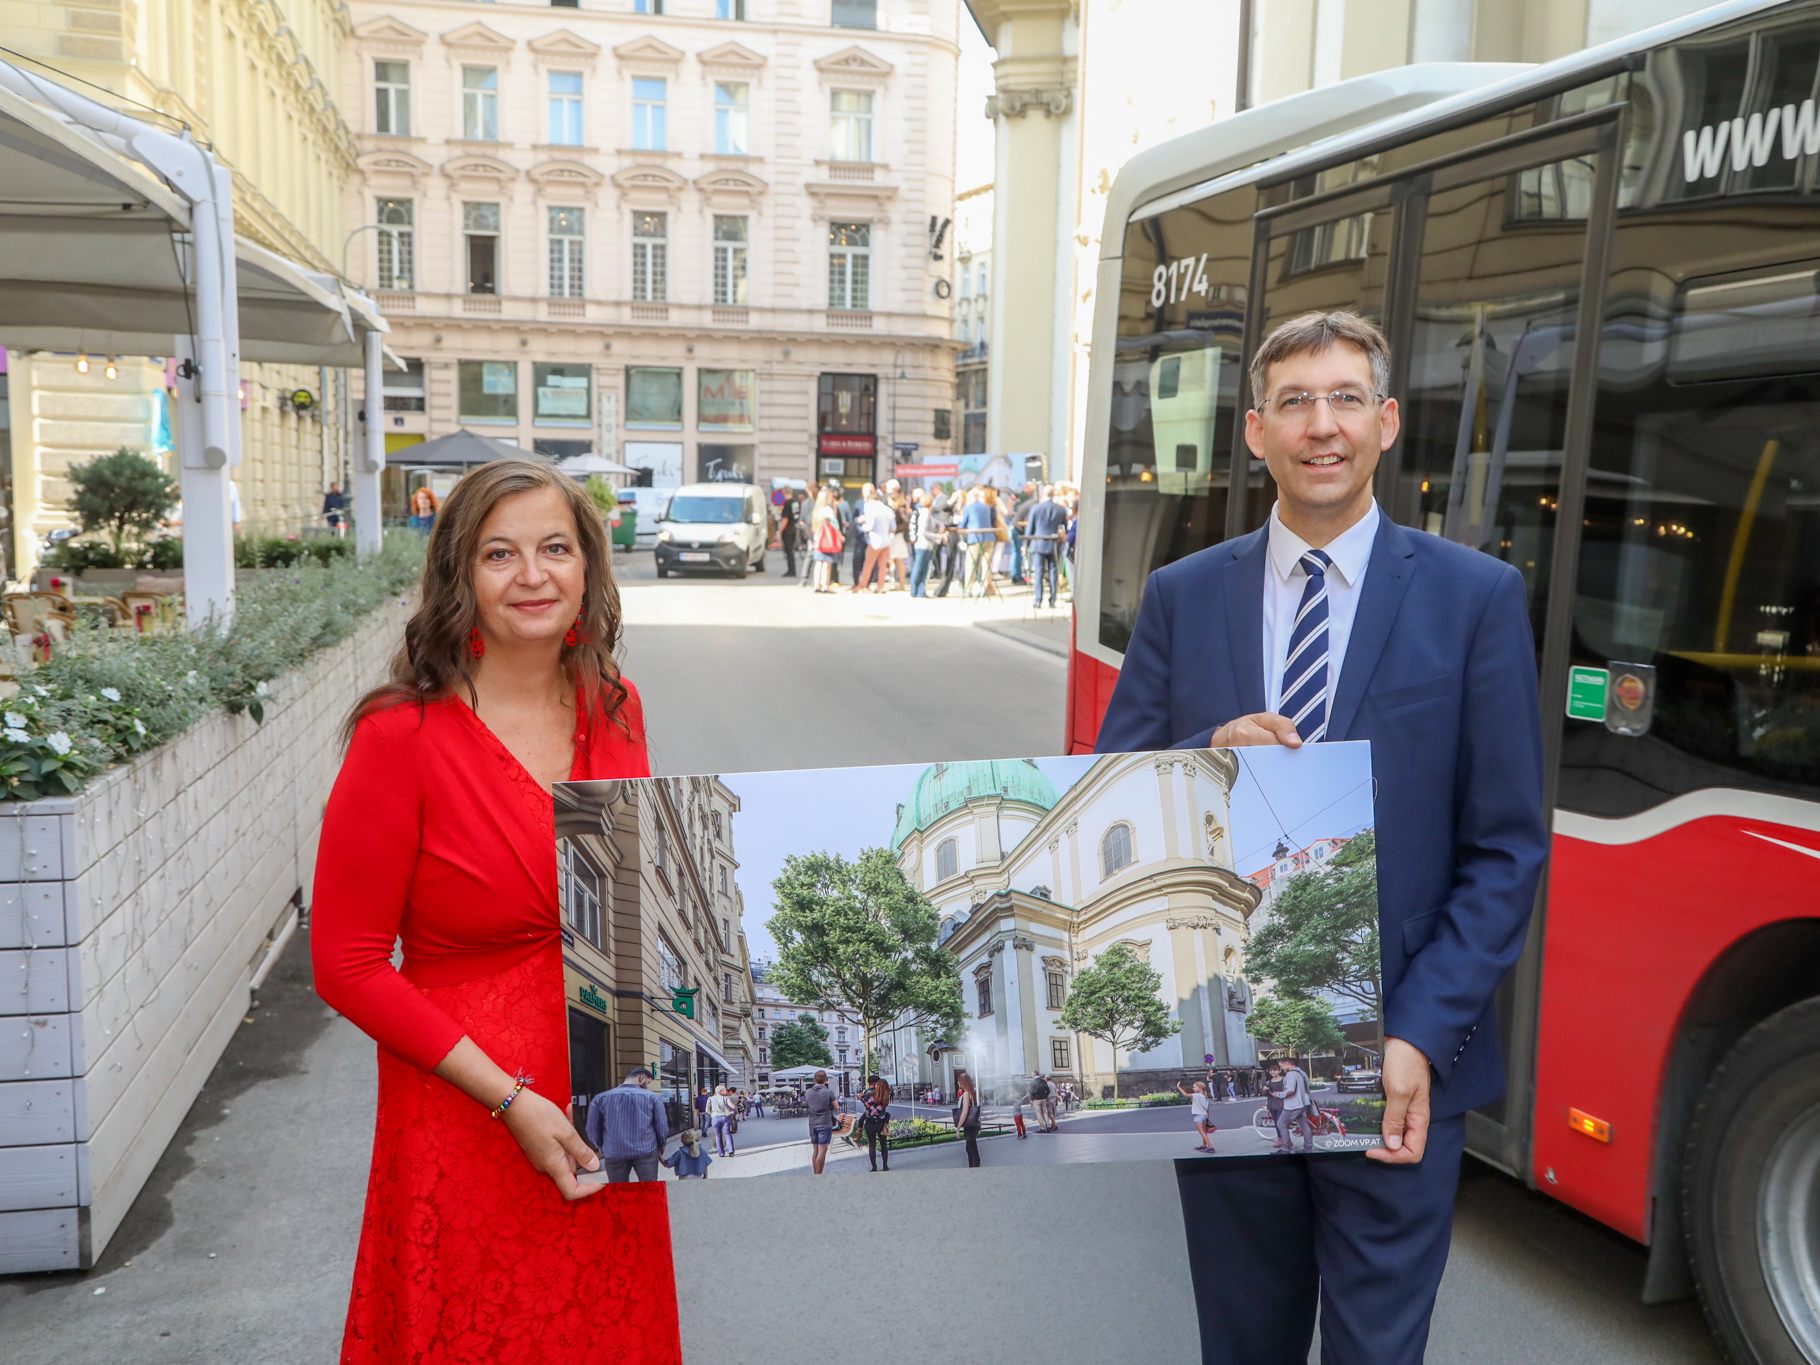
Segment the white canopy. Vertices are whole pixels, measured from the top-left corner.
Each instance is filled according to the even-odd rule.
[[[557,462],[558,469],[576,478],[585,478],[591,475],[631,475],[639,472],[632,467],[616,462],[592,452],[566,458]]]
[[[183,269],[191,206],[132,154],[121,137],[95,131],[53,105],[59,88],[44,80],[29,81],[47,100],[29,99],[20,89],[24,74],[9,68],[12,80],[0,81],[0,343],[19,348],[138,355],[169,355],[175,337],[194,331],[194,290]],[[235,239],[240,359],[352,367],[362,364],[362,335],[390,330],[371,300],[327,274],[316,272],[243,238]]]

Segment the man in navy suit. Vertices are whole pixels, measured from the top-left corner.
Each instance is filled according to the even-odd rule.
[[[1027,513],[1027,527],[1024,536],[1030,561],[1030,575],[1034,582],[1034,606],[1039,609],[1043,606],[1046,584],[1050,607],[1058,606],[1059,580],[1058,570],[1068,518],[1067,509],[1056,500],[1052,488],[1044,487],[1040,498]]]
[[[1546,851],[1535,652],[1521,574],[1489,556],[1391,523],[1373,500],[1373,472],[1400,430],[1385,338],[1367,320],[1345,312],[1298,317],[1275,330],[1253,357],[1246,443],[1267,464],[1279,497],[1265,528],[1170,564],[1152,575],[1098,743],[1100,752],[1369,739],[1374,773],[1384,1020],[1384,1145],[1367,1159],[1190,1163],[1178,1169],[1207,1362],[1242,1364],[1305,1359],[1319,1301],[1324,1361],[1384,1365],[1421,1361],[1449,1241],[1467,1110],[1498,1098],[1505,1086],[1492,995],[1520,951]]]

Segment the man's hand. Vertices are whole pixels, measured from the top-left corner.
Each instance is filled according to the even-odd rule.
[[[1417,1164],[1424,1154],[1430,1119],[1430,1065],[1427,1057],[1412,1044],[1398,1038],[1386,1038],[1382,1074],[1386,1102],[1382,1123],[1384,1148],[1367,1149],[1366,1157],[1387,1164]]]
[[[1274,713],[1262,712],[1244,716],[1228,722],[1214,731],[1209,742],[1210,747],[1221,748],[1278,744],[1292,748],[1300,748],[1303,742],[1290,718]]]

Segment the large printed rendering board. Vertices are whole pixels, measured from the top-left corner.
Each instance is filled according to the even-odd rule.
[[[574,1122],[598,1142],[641,1101],[608,1120],[612,1091],[643,1066],[669,1132],[657,1178],[675,1179],[684,1132],[698,1132],[712,1178],[810,1174],[826,1099],[810,1093],[820,1071],[837,1104],[826,1174],[867,1174],[883,1154],[870,1151],[860,1098],[874,1075],[888,1084],[891,1169],[966,1166],[967,1147],[955,1125],[963,1072],[981,1100],[981,1165],[1211,1158],[1221,1156],[1357,1154],[1379,1142],[1377,900],[1369,746],[1330,744],[732,774],[559,784],[555,797]],[[1309,1095],[1303,1124],[1275,1122],[1271,1092]]]

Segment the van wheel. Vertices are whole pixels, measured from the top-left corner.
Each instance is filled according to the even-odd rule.
[[[669,576],[670,570],[661,564],[656,567],[656,578],[663,579]]]
[[[738,561],[732,571],[733,576],[737,579],[743,579],[747,577],[749,570],[749,562],[742,556]]]
[[[1706,1317],[1730,1360],[1756,1365],[1795,1365],[1820,1360],[1820,998],[1782,1010],[1749,1030],[1728,1052],[1699,1099],[1683,1163],[1682,1192],[1686,1243],[1695,1283]]]
[[[762,550],[756,562],[753,566],[754,571],[761,574],[766,573],[766,557]]]

